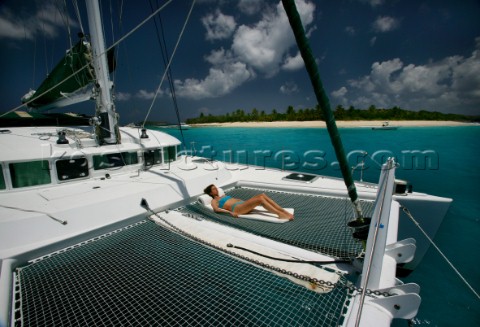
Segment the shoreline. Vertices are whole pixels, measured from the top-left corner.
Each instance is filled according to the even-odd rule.
[[[275,121],[273,122],[242,122],[220,123],[189,124],[189,126],[196,127],[237,127],[268,128],[326,128],[326,123],[323,121]],[[417,121],[389,121],[390,125],[388,126],[397,127],[441,127],[464,126],[480,126],[480,124],[451,121]],[[369,128],[382,126],[383,121],[372,121],[336,121],[337,127],[342,128]]]

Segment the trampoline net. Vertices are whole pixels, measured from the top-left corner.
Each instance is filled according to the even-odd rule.
[[[282,207],[295,209],[295,219],[290,222],[281,224],[271,223],[247,219],[237,219],[228,214],[219,214],[207,209],[202,205],[196,202],[181,209],[182,212],[199,214],[208,219],[224,224],[233,226],[258,235],[313,251],[318,252],[339,258],[353,258],[362,252],[362,244],[352,237],[351,229],[347,228],[347,224],[352,218],[352,205],[349,199],[335,198],[265,190],[240,187],[227,190],[226,194],[239,199],[245,200],[261,193],[265,193]],[[374,206],[374,202],[360,201],[365,216],[371,216]]]
[[[342,319],[342,313],[349,297],[346,289],[337,287],[327,294],[319,294],[311,291],[271,272],[202,245],[148,221],[138,223],[39,259],[15,271],[15,293],[13,325],[18,326],[80,326],[132,325],[141,326],[153,325],[170,326],[233,326],[248,325],[277,326],[281,325],[326,326],[336,326]],[[347,283],[342,276],[341,283]]]

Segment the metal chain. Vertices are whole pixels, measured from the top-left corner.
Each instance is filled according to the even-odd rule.
[[[359,293],[363,292],[363,288],[357,287],[352,284],[331,283],[331,281],[327,281],[303,275],[259,261],[226,249],[208,242],[184,231],[178,227],[167,221],[162,217],[153,211],[149,210],[164,223],[179,234],[182,235],[199,243],[223,252],[245,261],[250,262],[261,267],[311,283],[318,286],[326,286],[330,288],[339,288],[347,290],[351,294],[355,291]],[[366,289],[366,295],[371,296],[381,296],[388,297],[393,295],[386,292],[382,292],[378,290],[374,290]],[[190,214],[183,214],[184,216],[197,219],[196,215]],[[151,220],[155,222],[150,216]]]

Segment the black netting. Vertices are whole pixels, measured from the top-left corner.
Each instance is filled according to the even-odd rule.
[[[15,325],[22,326],[117,326],[121,325],[154,326],[238,326],[242,325],[257,326],[301,325],[306,326],[337,326],[347,297],[346,289],[336,288],[325,294],[318,294],[270,272],[194,242],[159,226],[148,220],[92,241],[37,261],[16,271]]]
[[[309,250],[322,253],[340,258],[355,257],[362,251],[362,244],[355,240],[352,236],[351,230],[346,225],[352,218],[352,203],[347,199],[315,196],[246,188],[235,188],[225,192],[230,196],[244,200],[263,192],[284,208],[295,208],[295,219],[289,223],[278,224],[246,219],[237,219],[228,214],[218,214],[206,209],[203,205],[196,203],[189,205],[181,211],[188,212],[194,212],[214,221],[233,226],[266,237]],[[362,208],[365,215],[370,216],[373,211],[374,203],[362,201]]]

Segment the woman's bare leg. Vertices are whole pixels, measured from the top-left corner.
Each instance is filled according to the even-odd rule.
[[[291,216],[293,219],[293,215],[291,214],[282,207],[279,205],[272,199],[265,194],[261,194],[265,197],[266,202],[267,201],[278,210],[283,212],[288,215],[292,215]]]
[[[260,194],[248,200],[243,203],[238,205],[235,207],[236,211],[235,212],[239,214],[246,214],[253,210],[256,206],[260,205],[270,212],[275,214],[279,216],[279,218],[286,219],[293,219],[293,215],[287,212],[267,196],[263,194]]]

